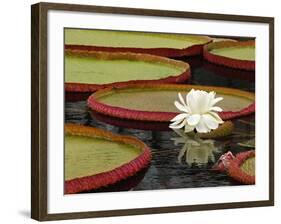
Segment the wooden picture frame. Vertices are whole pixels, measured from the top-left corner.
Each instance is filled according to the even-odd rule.
[[[31,193],[32,197],[31,204],[31,218],[42,221],[48,220],[71,219],[132,215],[163,213],[211,210],[219,209],[270,206],[274,206],[274,18],[265,17],[230,15],[174,11],[169,11],[129,8],[123,8],[96,6],[48,3],[39,3],[32,6],[32,11],[31,15],[32,19],[31,25],[32,29],[31,35],[32,43],[31,53],[32,61],[31,68],[32,86],[31,101],[32,121],[31,125],[32,141],[31,153],[32,157],[31,172],[32,170],[31,187],[32,185]],[[48,191],[47,187],[48,183],[48,129],[47,131],[48,122],[47,115],[48,111],[47,86],[48,80],[47,69],[47,62],[48,58],[47,51],[48,36],[47,31],[48,22],[47,15],[50,10],[55,10],[74,12],[100,13],[111,14],[146,16],[153,16],[169,18],[185,18],[224,21],[246,22],[268,24],[269,28],[269,87],[270,91],[269,96],[269,170],[269,193],[268,200],[247,201],[240,202],[207,204],[194,205],[172,206],[145,208],[137,208],[100,211],[89,211],[81,212],[48,214]]]

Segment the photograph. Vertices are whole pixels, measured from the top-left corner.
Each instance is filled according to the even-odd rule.
[[[216,187],[226,187],[244,185],[255,185],[256,180],[255,157],[255,102],[256,38],[252,36],[226,36],[210,34],[147,32],[119,30],[64,27],[63,33],[64,51],[64,194],[72,194],[159,190]]]
[[[200,12],[160,10],[106,6],[44,3],[32,4],[31,93],[32,128],[31,151],[31,217],[39,221],[138,215],[273,206],[274,202],[274,17],[230,14],[218,14],[205,11]]]

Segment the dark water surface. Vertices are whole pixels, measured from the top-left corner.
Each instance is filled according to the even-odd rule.
[[[65,122],[81,124],[105,129],[115,133],[134,136],[145,142],[152,150],[152,160],[150,166],[133,177],[127,179],[112,186],[101,189],[99,191],[143,190],[184,188],[201,187],[226,186],[239,185],[225,174],[211,170],[212,166],[223,153],[230,151],[234,154],[251,149],[244,146],[241,146],[237,143],[242,143],[255,138],[255,116],[253,115],[234,120],[235,129],[232,135],[219,140],[214,141],[214,148],[209,148],[198,150],[193,149],[189,151],[187,161],[185,154],[182,158],[180,163],[178,156],[184,144],[176,144],[172,138],[177,138],[181,137],[173,131],[137,130],[138,124],[131,125],[135,128],[128,128],[128,123],[120,123],[118,119],[102,116],[98,114],[93,114],[87,106],[86,101],[79,101],[75,102],[65,102]],[[254,73],[239,70],[235,70],[212,64],[205,61],[200,57],[179,58],[191,64],[192,71],[192,79],[188,82],[194,84],[220,86],[230,87],[255,92],[255,84]],[[160,124],[154,123],[154,127],[160,126]]]

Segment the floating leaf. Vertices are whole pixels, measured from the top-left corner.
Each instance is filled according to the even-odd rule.
[[[222,41],[220,42],[215,42],[204,46],[203,54],[205,59],[213,63],[223,65],[228,67],[242,69],[251,71],[255,70],[255,41],[239,41],[235,42],[227,41]]]
[[[149,82],[156,83],[178,83],[185,82],[190,76],[190,67],[188,63],[163,57],[145,54],[123,53],[118,52],[112,53],[96,51],[84,52],[85,51],[66,50],[65,63],[65,88],[67,92],[93,92],[102,88],[112,86],[116,87],[124,85],[126,83],[145,83]]]
[[[65,127],[65,191],[66,194],[74,193],[96,189],[109,185],[114,184],[119,181],[128,178],[148,165],[151,159],[151,153],[149,148],[142,142],[134,137],[117,135],[105,130],[84,126],[71,124],[67,124]]]
[[[100,90],[93,94],[88,99],[88,104],[91,109],[97,112],[114,117],[132,120],[168,122],[178,114],[178,109],[174,106],[174,102],[177,98],[179,91],[184,95],[191,89],[209,91],[215,91],[218,97],[222,97],[225,99],[217,104],[223,109],[223,112],[219,112],[219,116],[224,120],[228,120],[245,115],[249,115],[255,111],[255,96],[253,93],[230,88],[208,86],[188,85],[164,84],[139,84],[131,85],[127,84],[119,88],[113,88],[113,87]]]
[[[145,53],[169,57],[178,57],[183,56],[198,55],[202,53],[202,46],[210,42],[212,39],[206,36],[182,34],[172,34],[140,32],[135,32],[100,30],[76,29],[69,29],[65,29],[65,49],[77,49],[86,51],[95,50],[113,52],[126,52]]]

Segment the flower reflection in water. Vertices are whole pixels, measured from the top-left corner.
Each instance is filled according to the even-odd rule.
[[[220,152],[218,147],[216,147],[215,142],[215,141],[211,139],[205,140],[201,139],[196,133],[186,133],[182,130],[176,129],[172,129],[180,136],[171,139],[173,140],[175,145],[183,144],[183,146],[180,151],[178,156],[178,160],[181,164],[183,157],[185,157],[185,161],[189,167],[202,167],[207,166],[211,161],[211,163],[215,163],[215,154]]]

